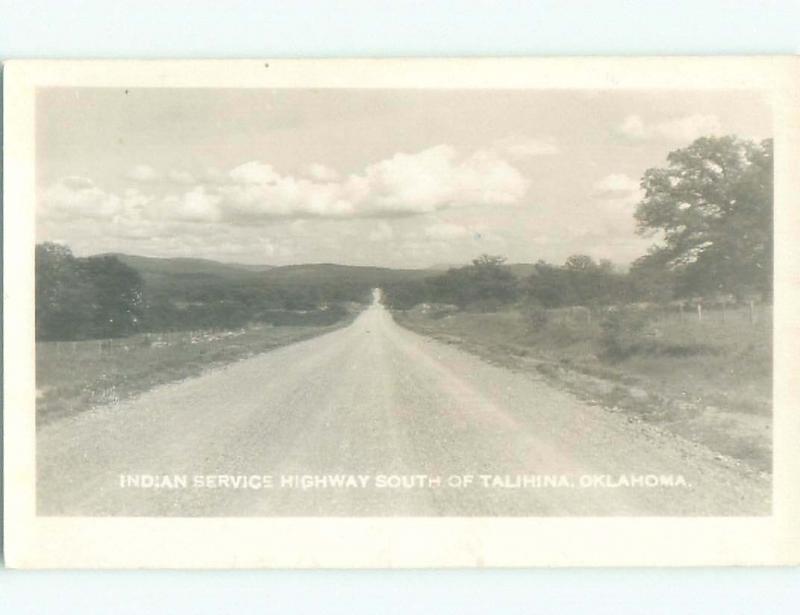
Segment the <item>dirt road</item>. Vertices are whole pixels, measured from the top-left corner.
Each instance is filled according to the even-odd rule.
[[[586,404],[532,376],[489,365],[477,357],[401,328],[377,301],[346,328],[248,359],[190,380],[160,387],[120,405],[100,407],[42,427],[38,435],[38,512],[45,515],[179,515],[183,516],[356,515],[715,515],[767,514],[770,491],[769,481],[715,459],[713,453],[655,429]]]

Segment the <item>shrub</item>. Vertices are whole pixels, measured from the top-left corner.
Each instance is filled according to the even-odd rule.
[[[528,323],[533,330],[540,330],[545,328],[549,321],[549,313],[547,309],[541,306],[532,306],[527,313],[527,319]]]
[[[600,323],[602,334],[600,340],[603,358],[613,361],[620,361],[638,352],[642,346],[641,333],[647,322],[647,318],[643,313],[627,309],[618,309],[607,313],[606,317]]]

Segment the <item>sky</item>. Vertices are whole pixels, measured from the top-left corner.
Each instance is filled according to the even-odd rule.
[[[484,253],[505,256],[511,262],[563,262],[571,254],[586,254],[625,266],[646,252],[658,238],[637,236],[633,214],[640,197],[639,180],[646,169],[665,165],[667,154],[701,136],[731,134],[758,140],[772,136],[770,105],[759,93],[746,91],[430,90],[166,89],[52,88],[39,90],[37,98],[37,240],[64,243],[78,256],[109,252],[165,257],[198,257],[230,262],[279,265],[320,262],[414,268],[462,264]]]

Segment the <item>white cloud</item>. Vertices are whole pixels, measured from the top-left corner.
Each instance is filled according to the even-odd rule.
[[[160,175],[155,169],[147,165],[141,164],[135,166],[128,171],[127,176],[128,179],[139,182],[150,182],[159,179]]]
[[[252,161],[244,164],[240,165],[229,171],[228,175],[231,180],[237,183],[244,184],[252,184],[257,185],[274,183],[279,177],[271,165],[256,161]]]
[[[519,158],[556,155],[560,151],[552,139],[548,138],[544,139],[536,139],[522,136],[524,137],[508,137],[495,142],[494,146],[497,151]]]
[[[638,196],[640,189],[639,182],[625,174],[609,174],[594,184],[594,196],[604,199],[617,199]]]
[[[108,218],[118,213],[122,207],[122,200],[119,196],[108,193],[97,186],[88,178],[73,176],[64,178],[47,188],[41,195],[41,209],[40,213],[46,217],[60,219],[68,219],[73,217],[90,218]]]
[[[425,228],[423,232],[426,237],[439,240],[447,240],[460,238],[469,236],[473,233],[466,227],[461,225],[445,222],[439,222]]]
[[[324,182],[336,181],[339,177],[339,173],[335,170],[325,165],[318,163],[312,163],[306,169],[306,174],[313,179]]]
[[[649,131],[646,127],[643,119],[637,115],[628,115],[618,128],[618,132],[624,136],[633,139],[646,139]]]
[[[361,172],[351,174],[336,181],[315,181],[309,178],[278,174],[269,164],[253,161],[238,166],[227,174],[228,180],[213,188],[221,198],[219,206],[224,218],[236,222],[285,217],[320,217],[333,218],[356,217],[391,217],[429,213],[444,209],[474,205],[499,206],[519,204],[528,187],[528,180],[513,166],[493,151],[479,150],[467,156],[460,155],[450,146],[440,145],[413,154],[399,153],[390,158],[366,166]]]
[[[686,116],[672,119],[661,122],[647,123],[638,115],[629,115],[618,128],[618,132],[627,138],[634,140],[641,140],[662,139],[688,143],[699,137],[722,133],[721,124],[718,117],[712,114],[693,114]]]
[[[167,209],[164,213],[170,218],[183,221],[196,222],[215,222],[220,220],[221,214],[219,207],[222,198],[217,195],[209,193],[202,185],[178,197],[173,196],[166,199],[164,203]]]

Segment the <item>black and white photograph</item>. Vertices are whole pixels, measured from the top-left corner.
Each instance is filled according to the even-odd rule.
[[[203,84],[199,73],[179,84],[176,66],[147,83],[118,69],[105,83],[43,78],[24,100],[32,120],[29,179],[32,213],[29,238],[31,317],[31,430],[33,461],[24,474],[34,518],[48,528],[70,519],[169,520],[208,519],[301,520],[537,520],[737,519],[773,521],[785,493],[776,489],[774,359],[776,169],[795,151],[777,146],[786,118],[779,97],[764,84],[720,80],[720,86],[662,78],[659,87],[575,79],[518,87],[514,77],[541,65],[496,62],[509,70],[508,83],[407,86],[414,81],[363,79],[359,71],[380,73],[384,65],[250,62],[230,69],[254,71],[263,82]],[[412,78],[430,71],[424,61],[399,67]],[[359,77],[326,82],[316,67]],[[469,547],[481,566],[484,547]],[[162,70],[158,62],[130,74]],[[557,72],[543,62],[541,75]]]
[[[773,153],[769,104],[756,92],[471,91],[52,88],[37,92],[36,328],[37,344],[37,511],[43,515],[423,515],[748,515],[770,513]]]

